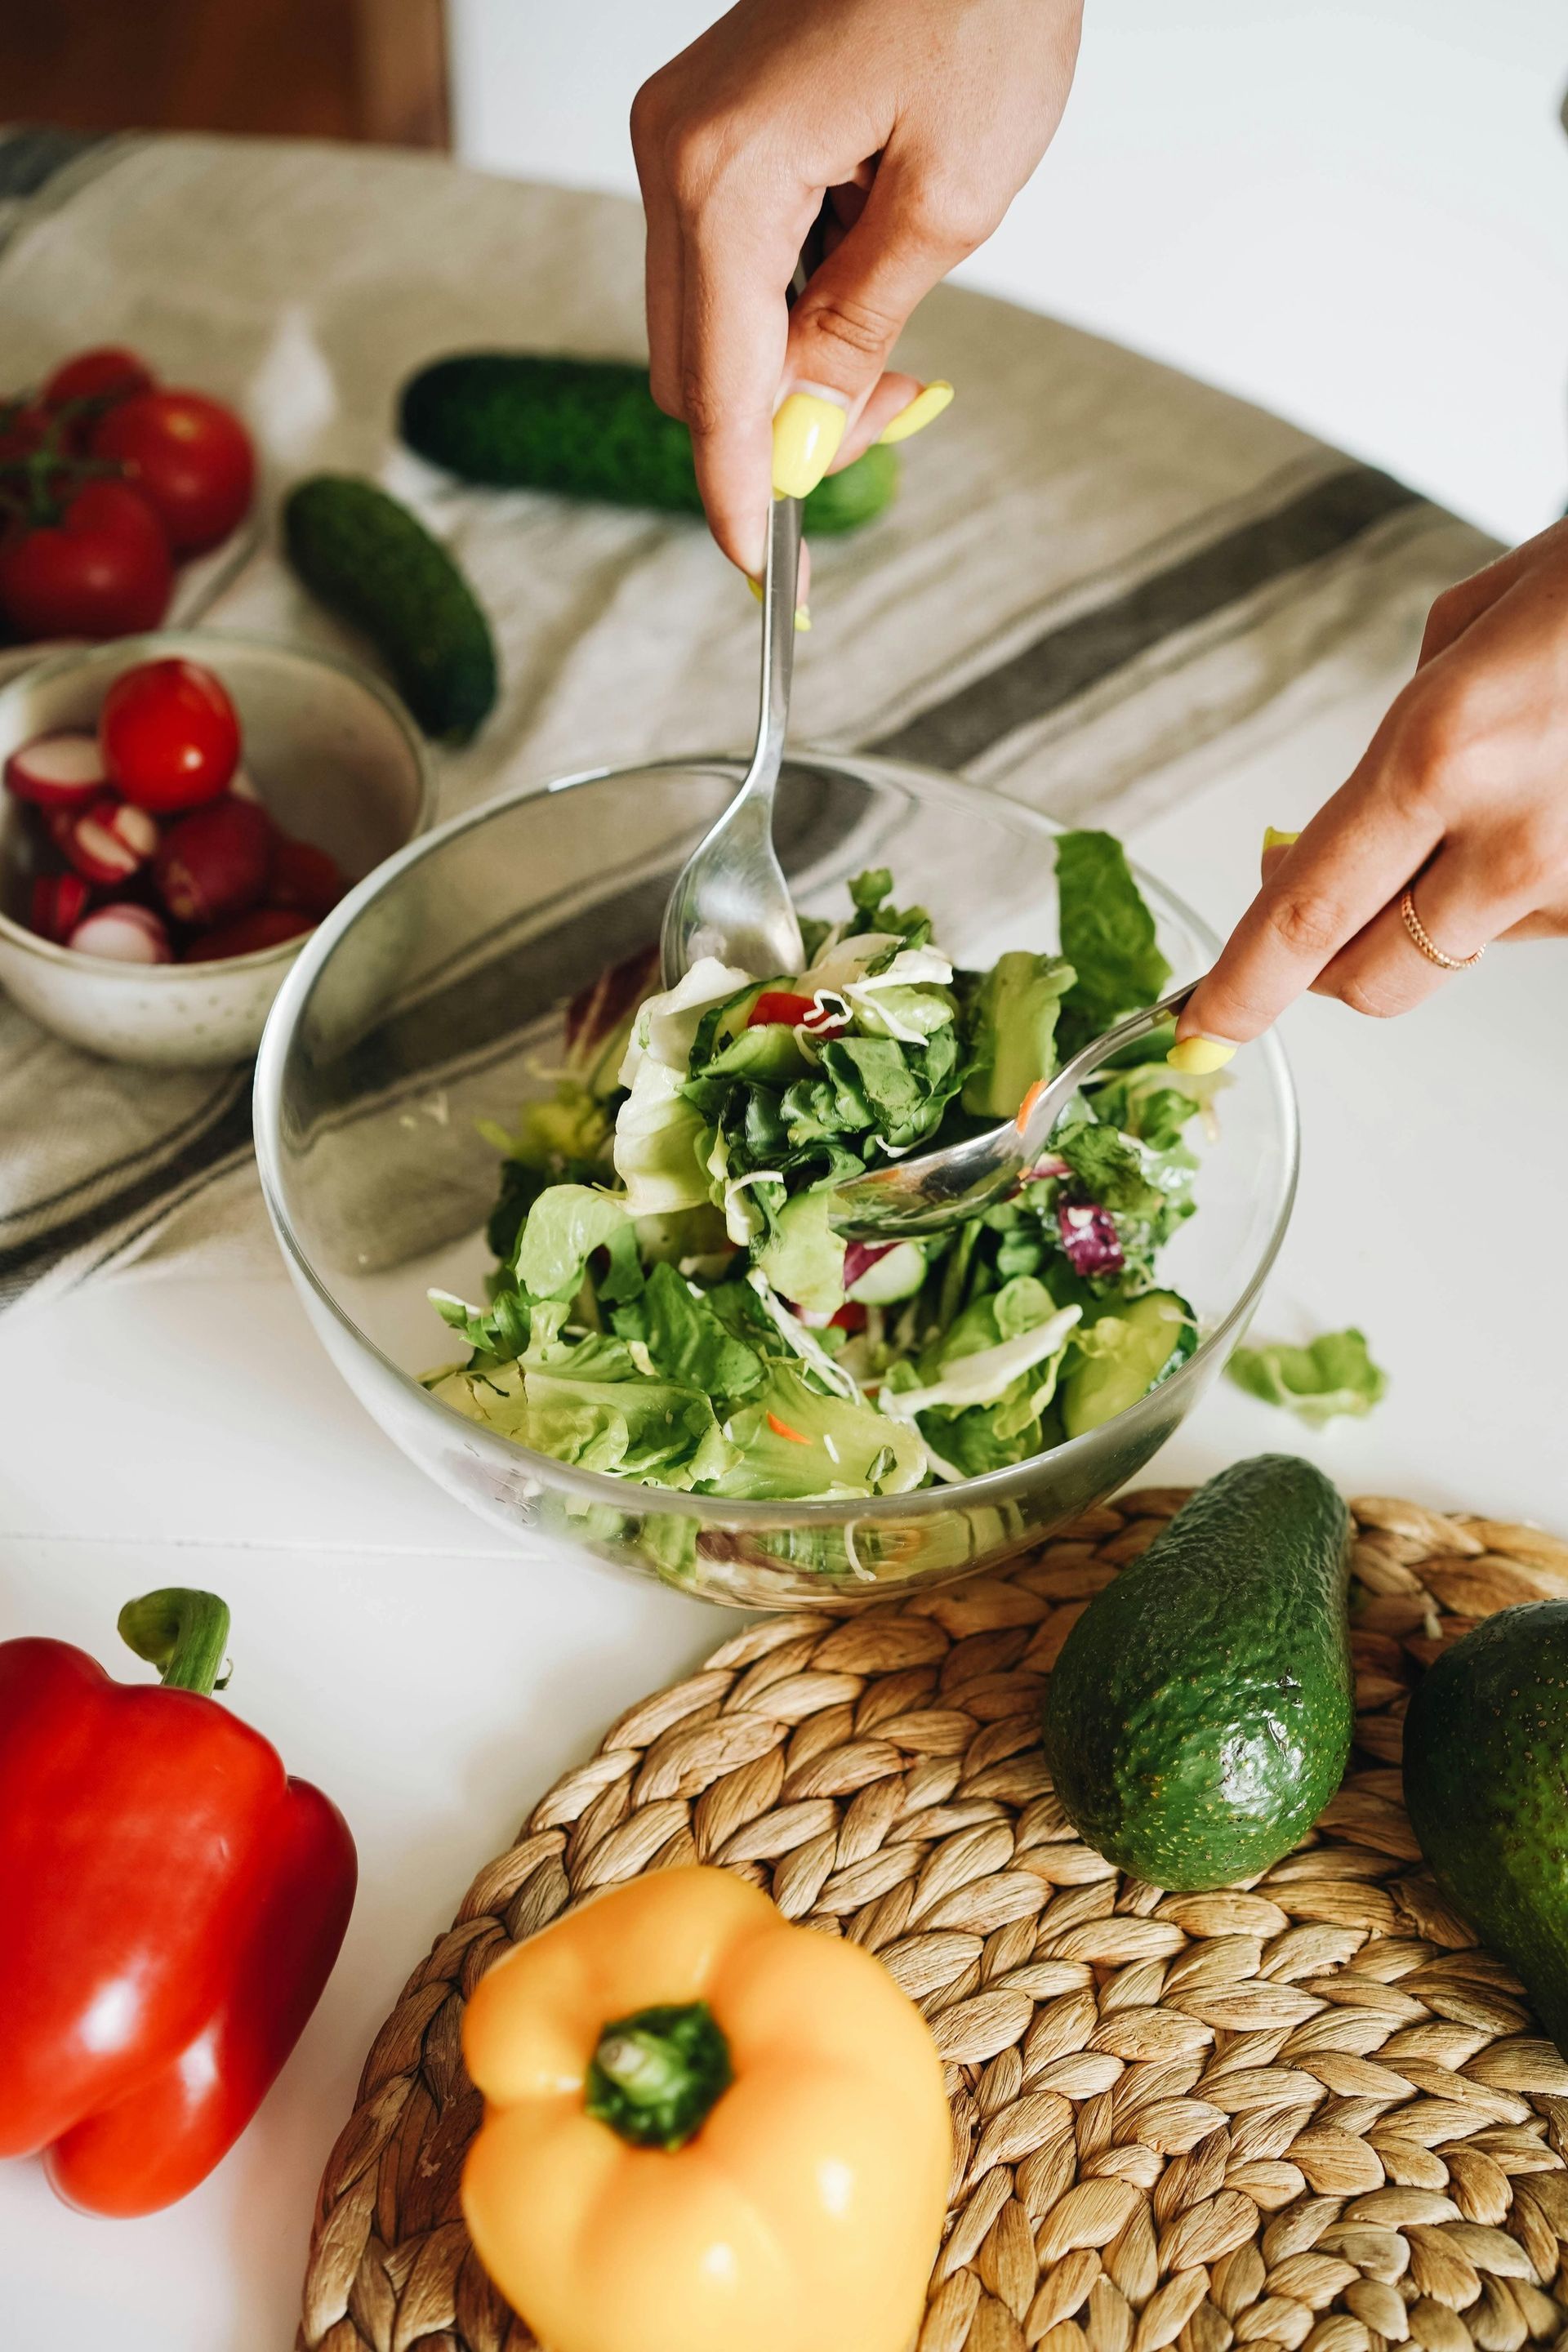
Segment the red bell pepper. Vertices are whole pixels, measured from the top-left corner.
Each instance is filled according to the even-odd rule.
[[[50,2182],[68,2202],[98,2213],[132,2216],[172,2204],[205,2178],[248,2123],[313,2010],[341,1947],[355,1892],[356,1853],[344,1819],[317,1789],[287,1776],[273,1747],[210,1696],[224,1662],[229,1611],[212,1594],[169,1589],[126,1605],[119,1629],[133,1651],[163,1668],[163,1686],[116,1685],[87,1654],[53,1639],[16,1639],[0,1646],[0,2156],[43,2152]]]

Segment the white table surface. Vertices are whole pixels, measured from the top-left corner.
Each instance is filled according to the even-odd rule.
[[[633,1697],[678,1675],[727,1632],[720,1612],[538,1547],[515,1552],[423,1479],[367,1420],[319,1349],[280,1272],[275,1278],[197,1284],[172,1276],[67,1298],[0,1323],[0,1636],[46,1632],[79,1643],[117,1669],[114,1615],[130,1594],[176,1580],[219,1589],[234,1609],[232,1704],[343,1805],[360,1846],[361,1894],[342,1956],[315,2018],[247,2135],[205,2186],[173,2211],[132,2224],[87,2220],[58,2204],[33,2164],[0,2168],[0,2343],[25,2352],[282,2352],[292,2341],[313,2197],[324,2156],[348,2112],[362,2056],[411,1966],[447,1922],[475,1868],[507,1842],[534,1798]],[[1499,950],[1416,1015],[1388,1028],[1310,1001],[1286,1024],[1304,1112],[1305,1159],[1300,1205],[1255,1330],[1289,1339],[1358,1320],[1392,1380],[1376,1413],[1315,1436],[1223,1383],[1165,1450],[1152,1476],[1199,1477],[1241,1454],[1282,1446],[1310,1453],[1351,1492],[1383,1491],[1568,1527],[1563,1337],[1568,1281],[1555,1232],[1568,1160],[1568,1102],[1561,1085],[1568,947]],[[1286,740],[1258,738],[1224,776],[1131,838],[1136,854],[1221,925],[1245,902],[1263,824],[1296,824],[1340,778],[1376,713],[1348,705]]]

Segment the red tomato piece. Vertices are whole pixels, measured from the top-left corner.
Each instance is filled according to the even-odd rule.
[[[859,1332],[866,1328],[868,1318],[868,1308],[862,1302],[847,1300],[830,1317],[830,1328],[837,1328],[852,1334]]]
[[[128,801],[156,814],[183,810],[214,799],[225,790],[239,761],[240,730],[234,707],[220,680],[205,667],[178,657],[135,666],[117,678],[109,689],[100,718],[100,740],[108,774]]]
[[[91,478],[68,495],[59,522],[39,528],[16,527],[0,541],[0,610],[25,640],[61,636],[104,638],[151,629],[164,617],[172,590],[173,570],[167,538],[156,515],[139,491],[125,483]]]
[[[155,378],[137,354],[121,346],[95,347],[77,354],[61,364],[46,383],[41,396],[43,406],[50,411],[84,400],[107,403],[132,397],[153,389]]]
[[[255,451],[247,427],[231,409],[196,392],[173,390],[148,392],[113,405],[94,428],[90,444],[94,456],[120,462],[159,512],[176,554],[195,554],[216,545],[233,530],[249,509],[255,488]]]
[[[797,1025],[805,1021],[815,1009],[815,1000],[811,997],[783,990],[764,990],[759,994],[747,1017],[747,1026],[779,1024]]]

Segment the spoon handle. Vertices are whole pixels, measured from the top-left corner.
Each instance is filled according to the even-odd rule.
[[[802,503],[799,499],[774,498],[770,510],[766,565],[763,586],[763,639],[758,736],[750,770],[742,790],[756,798],[770,798],[782,765],[793,674],[802,529]]]

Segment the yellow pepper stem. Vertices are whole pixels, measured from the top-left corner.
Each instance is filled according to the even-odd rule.
[[[706,2002],[647,2008],[604,2027],[587,2074],[586,2111],[636,2147],[677,2149],[693,2138],[733,2078],[728,2043]]]

